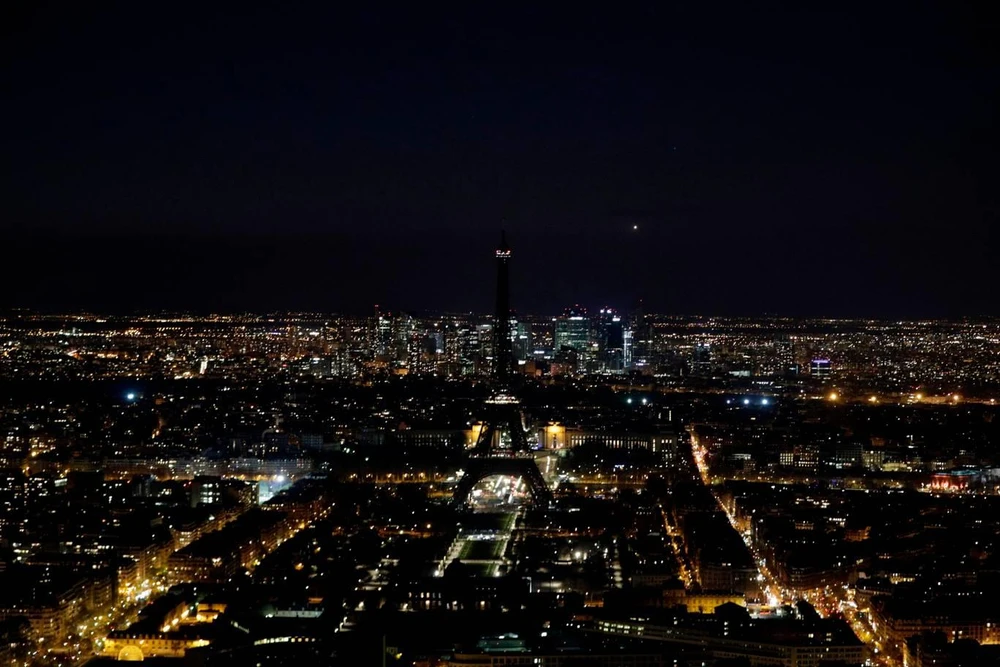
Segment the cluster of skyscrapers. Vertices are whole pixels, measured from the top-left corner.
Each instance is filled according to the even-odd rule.
[[[626,316],[611,308],[602,308],[595,315],[575,304],[556,317],[512,315],[509,329],[513,356],[523,373],[620,373],[647,365],[649,334],[640,310]],[[368,354],[396,371],[425,372],[438,368],[448,374],[471,375],[486,373],[494,360],[494,319],[469,315],[417,317],[408,314],[378,311],[368,327],[368,349],[355,349],[359,357]]]

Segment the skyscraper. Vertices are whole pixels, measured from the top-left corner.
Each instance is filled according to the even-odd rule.
[[[830,359],[820,358],[811,360],[810,365],[810,375],[821,380],[825,380],[832,377],[832,365]]]
[[[594,324],[596,343],[598,348],[599,370],[608,373],[614,373],[621,372],[624,367],[625,329],[623,320],[613,308],[602,308]]]
[[[652,329],[645,315],[642,303],[640,300],[636,305],[630,318],[628,356],[627,367],[631,369],[644,370],[650,369],[653,364],[653,352]]]
[[[566,310],[563,315],[555,320],[554,333],[554,353],[557,359],[568,359],[572,357],[576,359],[576,370],[584,370],[587,362],[591,357],[591,326],[585,310],[578,305]]]
[[[533,350],[532,345],[533,341],[531,325],[525,322],[517,321],[512,334],[515,357],[518,363],[522,363],[532,357]]]
[[[692,353],[691,366],[691,374],[702,376],[711,374],[713,355],[710,343],[704,342],[700,342],[695,345]]]

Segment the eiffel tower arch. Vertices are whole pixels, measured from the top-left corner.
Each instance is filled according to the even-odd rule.
[[[552,500],[552,495],[545,482],[534,459],[522,456],[509,458],[491,457],[470,457],[463,474],[454,492],[454,498],[457,503],[466,504],[474,486],[479,482],[489,477],[501,475],[521,478],[527,483],[533,502],[540,505],[546,505]]]
[[[514,362],[510,325],[509,284],[509,262],[513,254],[506,242],[505,234],[501,233],[501,242],[495,253],[497,264],[497,290],[494,323],[494,365],[492,371],[493,394],[484,403],[481,431],[464,467],[464,473],[452,496],[457,504],[466,504],[475,484],[485,478],[497,475],[521,477],[528,485],[534,502],[547,504],[551,499],[551,494],[532,455],[524,427],[520,402],[511,390]]]

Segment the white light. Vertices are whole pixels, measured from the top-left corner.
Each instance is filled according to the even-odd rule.
[[[131,392],[126,395],[127,400],[131,401],[136,399],[136,394],[132,392]]]
[[[750,404],[750,400],[746,398],[742,400],[744,405],[748,405]]]
[[[768,405],[769,403],[768,399],[766,398],[764,398],[761,400],[761,404],[764,405]]]

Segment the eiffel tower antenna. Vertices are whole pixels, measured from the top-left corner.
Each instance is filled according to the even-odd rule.
[[[501,231],[500,243],[496,251],[497,273],[496,295],[493,338],[494,346],[494,354],[493,379],[497,389],[508,389],[514,364],[510,324],[509,267],[509,263],[512,257],[512,252],[506,241],[506,232]]]

